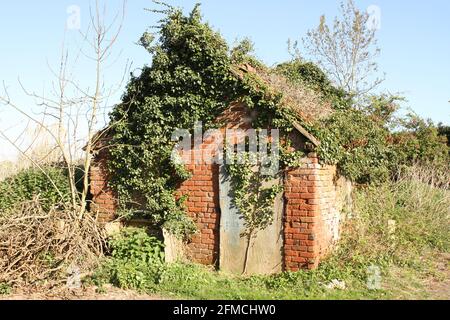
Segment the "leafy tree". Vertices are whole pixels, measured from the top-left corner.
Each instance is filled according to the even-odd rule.
[[[444,123],[439,123],[438,126],[439,135],[447,138],[447,144],[450,148],[450,126],[446,125],[442,124]]]
[[[368,14],[358,9],[353,0],[348,0],[346,3],[342,2],[340,7],[342,17],[335,17],[332,27],[328,24],[325,16],[321,16],[319,26],[315,29],[309,31],[303,41],[309,58],[316,62],[331,78],[338,86],[358,98],[362,97],[378,86],[383,81],[379,78],[373,79],[378,70],[376,60],[381,50],[377,47],[376,30],[368,24],[370,18]]]
[[[403,130],[393,133],[393,138],[395,146],[395,154],[399,165],[409,165],[415,162],[433,164],[434,166],[447,167],[450,165],[450,160],[449,153],[450,149],[448,146],[446,137],[440,134],[439,128],[430,120],[424,120],[412,112],[399,120]]]

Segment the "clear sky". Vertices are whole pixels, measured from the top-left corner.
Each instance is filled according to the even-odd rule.
[[[404,95],[408,101],[404,106],[409,107],[423,117],[450,124],[450,33],[450,0],[413,1],[407,0],[356,0],[356,4],[363,10],[375,5],[380,11],[380,29],[378,33],[379,45],[382,51],[379,60],[380,69],[386,73],[386,80],[379,89]],[[72,5],[79,6],[82,28],[88,24],[90,0],[43,0],[37,1],[25,0],[1,1],[0,8],[0,80],[5,82],[13,99],[21,104],[28,106],[30,101],[26,99],[17,82],[18,76],[28,89],[43,92],[51,89],[52,76],[48,64],[57,67],[65,26],[70,15],[68,8]],[[254,41],[257,56],[270,65],[287,60],[289,56],[287,49],[287,39],[300,39],[307,30],[316,26],[322,13],[333,18],[337,13],[339,1],[329,0],[285,0],[277,1],[255,0],[229,0],[225,1],[211,0],[168,0],[172,4],[190,10],[196,2],[201,2],[204,18],[231,43],[246,36]],[[106,70],[106,82],[112,84],[119,82],[127,59],[133,62],[133,69],[150,62],[149,56],[144,49],[135,44],[148,26],[154,25],[159,17],[142,9],[154,7],[150,0],[129,0],[123,29],[116,50],[118,58],[113,67]],[[0,105],[0,130],[7,130],[13,135],[24,125],[24,121],[8,108]],[[88,84],[92,81],[93,73],[87,64],[78,64],[74,70],[80,82]],[[13,149],[0,138],[0,159],[14,155]],[[79,41],[78,32],[69,30],[66,34],[66,40],[74,49]],[[116,12],[122,2],[118,0],[108,0],[108,12]],[[121,94],[117,94],[110,103],[118,102]]]

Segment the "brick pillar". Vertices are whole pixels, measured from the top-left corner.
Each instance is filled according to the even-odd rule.
[[[285,239],[284,252],[284,261],[286,271],[297,271],[300,269],[307,268],[311,269],[317,267],[319,260],[319,243],[318,239],[320,232],[320,227],[318,222],[320,221],[320,201],[317,187],[320,177],[316,169],[320,167],[316,154],[310,154],[301,167],[289,170],[285,180],[285,192],[286,208],[284,224],[284,235]]]

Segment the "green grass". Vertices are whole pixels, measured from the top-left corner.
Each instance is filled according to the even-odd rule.
[[[294,273],[287,273],[271,276],[260,276],[244,277],[231,275],[213,271],[205,267],[196,265],[174,264],[163,273],[160,283],[154,287],[154,291],[169,296],[178,298],[197,299],[258,300],[281,300],[316,299],[357,299],[363,297],[375,299],[385,296],[385,292],[381,290],[373,291],[368,290],[363,283],[349,277],[344,277],[352,287],[348,290],[328,289],[324,286],[333,280],[320,270],[314,271],[305,271]]]

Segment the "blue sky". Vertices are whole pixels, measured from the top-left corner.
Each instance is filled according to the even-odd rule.
[[[386,73],[386,81],[381,85],[380,90],[403,94],[409,101],[403,105],[409,107],[423,117],[450,124],[450,33],[450,0],[415,1],[399,0],[356,0],[356,4],[363,9],[375,4],[381,11],[381,28],[378,33],[379,45],[382,51],[379,60],[380,70]],[[0,80],[5,82],[13,99],[21,104],[28,106],[30,102],[26,99],[17,82],[18,76],[27,88],[42,92],[51,89],[52,76],[47,64],[57,67],[66,22],[69,16],[67,8],[72,5],[80,6],[82,28],[88,24],[89,0],[37,0],[2,1],[0,5]],[[271,1],[255,0],[229,0],[225,1],[211,0],[196,1],[186,0],[167,1],[190,10],[196,2],[201,2],[204,18],[231,43],[246,36],[254,41],[257,56],[270,65],[287,60],[289,56],[287,49],[287,39],[300,39],[307,30],[316,26],[322,13],[333,18],[337,13],[339,1],[321,0],[314,1],[298,0]],[[150,62],[149,55],[135,43],[148,26],[154,25],[159,17],[142,9],[153,6],[150,0],[129,0],[123,30],[115,48],[118,58],[113,67],[106,70],[107,83],[114,84],[120,81],[127,58],[132,61],[134,69]],[[17,115],[6,107],[0,105],[0,128],[14,134],[25,123]],[[81,83],[90,83],[93,75],[89,64],[78,64],[75,69],[77,77]],[[66,32],[66,41],[74,49],[79,42],[78,31]],[[0,159],[15,152],[0,138]],[[108,0],[108,12],[115,12],[120,6],[120,0]],[[121,94],[117,94],[110,103],[118,102]]]

